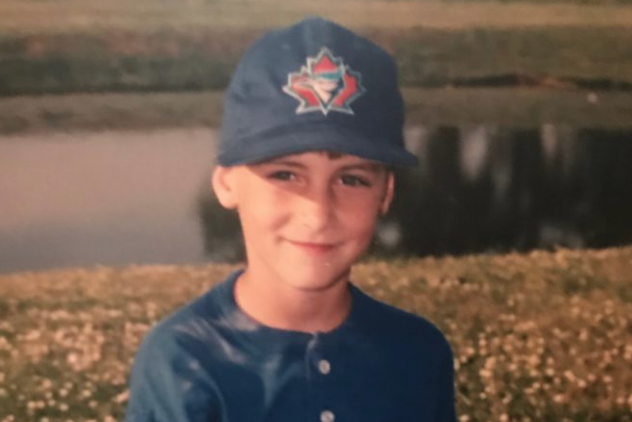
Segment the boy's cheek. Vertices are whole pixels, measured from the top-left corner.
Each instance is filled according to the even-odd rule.
[[[259,207],[247,207],[240,215],[242,227],[246,235],[256,232],[267,232],[269,237],[271,231],[275,230],[283,226],[287,219],[287,217],[270,205],[262,202]]]

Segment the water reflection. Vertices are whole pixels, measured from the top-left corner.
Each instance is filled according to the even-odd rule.
[[[216,131],[200,128],[137,132],[66,133],[34,135],[27,137],[0,137],[0,272],[93,264],[122,265],[133,263],[180,263],[234,259],[241,255],[241,239],[236,215],[223,211],[211,197],[208,179]],[[410,127],[406,136],[410,149],[420,157],[420,167],[398,175],[397,194],[391,214],[380,223],[375,250],[381,253],[434,254],[518,250],[559,245],[574,247],[600,247],[632,242],[632,132],[545,126],[538,128],[516,128],[487,126]]]
[[[513,128],[488,126],[412,128],[408,131],[407,143],[420,159],[420,168],[399,173],[396,198],[390,215],[380,223],[374,251],[381,253],[402,253],[418,255],[458,254],[488,251],[528,250],[533,248],[570,247],[602,247],[632,242],[632,131],[570,128],[545,125],[539,128]],[[206,196],[200,200],[200,210],[207,253],[225,258],[240,256],[238,225],[235,216],[222,212],[211,197]]]
[[[208,189],[208,172],[213,160],[211,143],[215,133],[209,129],[199,128],[138,132],[109,131],[99,132],[42,134],[0,137],[0,272],[100,264],[107,265],[122,265],[132,263],[176,263],[201,262],[204,258],[196,205],[199,189]]]

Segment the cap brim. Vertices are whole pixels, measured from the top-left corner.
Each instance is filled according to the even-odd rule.
[[[243,148],[238,151],[232,150],[219,151],[218,159],[219,165],[230,166],[249,164],[264,161],[282,156],[313,151],[332,151],[356,156],[391,166],[400,167],[412,167],[418,165],[418,160],[416,156],[390,140],[381,140],[359,135],[355,132],[338,128],[324,127],[301,131],[289,131],[284,133],[266,134],[241,140],[239,143],[227,142],[232,145],[240,144]]]

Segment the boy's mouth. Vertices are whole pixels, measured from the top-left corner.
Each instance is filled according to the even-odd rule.
[[[336,247],[335,243],[308,242],[288,240],[288,242],[293,245],[309,253],[316,254],[320,254],[328,252],[332,250]]]

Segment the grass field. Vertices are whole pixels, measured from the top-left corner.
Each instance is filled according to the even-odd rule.
[[[488,421],[577,422],[629,422],[632,418],[632,256],[632,247],[597,251],[534,252],[527,255],[485,255],[454,258],[383,261],[368,261],[355,268],[353,280],[375,297],[425,316],[444,330],[453,347],[455,357],[457,400],[460,422]],[[149,266],[145,267],[74,269],[0,276],[0,421],[111,422],[120,417],[127,399],[126,383],[128,367],[141,338],[158,319],[222,279],[233,267],[215,265],[206,267]]]
[[[510,75],[535,80],[546,77],[562,81],[561,87],[587,83],[629,88],[632,84],[632,5],[590,2],[586,4],[473,1],[429,1],[326,0],[322,2],[266,0],[254,1],[175,1],[143,0],[139,2],[94,0],[4,0],[0,6],[0,95],[51,93],[121,91],[175,91],[224,88],[243,50],[266,29],[290,23],[310,14],[319,14],[343,23],[370,37],[393,53],[400,67],[402,84],[413,86],[444,86]]]

